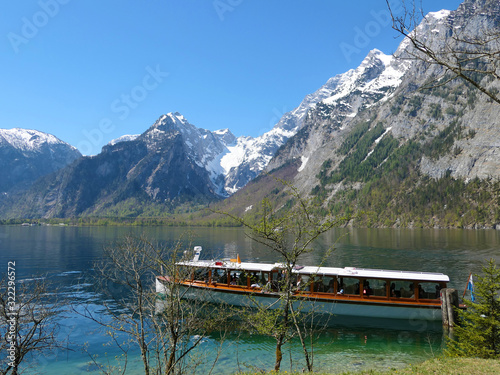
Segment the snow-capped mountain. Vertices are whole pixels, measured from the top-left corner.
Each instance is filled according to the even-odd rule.
[[[386,100],[400,83],[401,78],[410,64],[400,61],[377,50],[372,50],[357,69],[353,69],[329,79],[326,84],[313,93],[306,96],[298,107],[284,115],[271,130],[258,137],[241,136],[237,138],[227,129],[212,132],[190,124],[184,116],[179,113],[169,113],[162,116],[141,136],[123,136],[109,143],[111,144],[138,139],[146,141],[150,150],[154,150],[158,142],[169,132],[176,131],[180,133],[187,148],[189,157],[198,165],[208,172],[215,192],[221,196],[227,196],[233,194],[257,176],[266,168],[278,149],[301,128],[309,110],[321,106],[330,117],[334,112],[340,124],[345,118],[354,117],[358,111],[380,101]]]
[[[243,137],[239,138],[236,145],[231,148],[229,153],[222,158],[225,168],[225,188],[228,193],[233,193],[244,186],[266,168],[278,149],[301,129],[308,114],[311,109],[321,109],[325,115],[337,117],[339,125],[347,118],[355,117],[359,111],[374,104],[388,99],[399,85],[403,76],[410,64],[406,61],[398,60],[377,50],[372,50],[358,67],[330,78],[325,84],[313,93],[306,96],[298,107],[283,116],[272,130],[257,138]]]
[[[500,106],[478,90],[458,79],[442,66],[417,59],[418,53],[408,40],[403,40],[395,54],[401,59],[386,56],[375,50],[370,53],[358,68],[333,78],[339,84],[332,94],[309,108],[299,131],[278,152],[268,165],[268,170],[284,167],[279,172],[291,176],[292,183],[303,195],[315,195],[323,206],[344,212],[364,211],[370,213],[369,218],[360,225],[406,226],[415,221],[425,226],[457,226],[478,227],[481,221],[500,227],[495,212],[499,212],[497,194],[489,184],[500,177],[500,149],[498,145]],[[419,39],[452,60],[464,50],[475,51],[471,44],[485,39],[486,35],[498,34],[500,22],[500,3],[495,0],[467,0],[455,11],[430,12],[416,29]],[[494,92],[500,90],[500,81],[492,76],[477,74],[473,78]],[[477,55],[477,66],[490,66],[492,62],[489,57],[482,60]],[[256,201],[244,200],[236,193],[234,201],[244,201],[247,207]],[[259,186],[260,180],[251,186],[252,191],[266,190]],[[451,192],[447,184],[463,187]],[[476,209],[486,212],[482,217],[475,215]],[[444,199],[443,190],[450,194]],[[246,207],[239,207],[241,213]]]
[[[208,173],[213,185],[212,189],[222,196],[227,195],[224,189],[224,179],[225,171],[221,159],[230,152],[229,147],[235,143],[236,137],[227,129],[218,130],[213,132],[195,126],[189,123],[181,113],[176,112],[163,115],[144,133],[137,140],[145,141],[150,151],[155,151],[166,135],[174,132],[178,132],[182,138],[189,158],[200,167],[205,169]]]
[[[387,55],[376,49],[370,52],[357,69],[349,71],[332,79],[334,84],[329,96],[318,102],[323,105],[331,107],[336,105],[342,111],[345,117],[355,117],[359,111],[372,105],[386,100],[390,97],[401,82],[403,76],[410,65],[407,61],[396,60],[392,55]]]
[[[53,135],[35,130],[16,128],[12,129],[0,129],[0,144],[3,145],[8,144],[14,148],[23,152],[42,152],[47,149],[55,146],[60,145],[75,150],[77,149],[62,141]]]
[[[13,129],[0,129],[0,172],[2,176],[0,180],[0,192],[4,192],[9,191],[14,188],[22,188],[28,186],[41,176],[55,171],[69,164],[81,156],[80,152],[74,147],[64,142],[52,135],[35,130],[15,128]]]

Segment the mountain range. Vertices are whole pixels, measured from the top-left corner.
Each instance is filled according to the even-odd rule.
[[[324,209],[340,213],[362,210],[373,214],[361,220],[360,225],[408,226],[470,226],[477,222],[500,223],[499,201],[493,207],[495,184],[500,176],[500,158],[498,140],[500,107],[463,81],[453,80],[444,85],[424,85],[447,76],[442,66],[412,59],[413,47],[404,39],[393,56],[373,49],[358,67],[331,78],[315,92],[306,96],[297,108],[285,114],[270,131],[258,137],[235,137],[228,129],[209,131],[192,125],[179,113],[164,114],[142,134],[122,136],[106,145],[98,155],[83,158],[72,146],[58,144],[57,160],[50,169],[37,171],[37,176],[8,167],[5,172],[18,171],[2,181],[0,188],[5,193],[0,202],[0,217],[163,216],[188,205],[190,211],[214,202],[226,207],[233,206],[241,214],[248,213],[258,200],[270,192],[268,179],[256,177],[278,171],[288,177],[301,193],[315,198]],[[497,25],[500,19],[494,0],[467,0],[455,11],[442,11],[428,14],[417,30],[439,48],[457,43],[453,36],[460,30],[481,30],[478,23],[491,22]],[[24,146],[16,146],[3,135],[10,131],[0,130],[0,156],[3,165],[15,165],[17,155]],[[485,198],[482,203],[468,197],[471,189],[486,196],[493,194],[493,198]],[[455,189],[452,195],[433,196],[433,190]],[[33,158],[44,164],[52,151]],[[492,81],[487,84],[494,89],[500,82]],[[486,209],[482,205],[490,206],[486,213],[476,213]],[[38,132],[38,137],[54,137]]]

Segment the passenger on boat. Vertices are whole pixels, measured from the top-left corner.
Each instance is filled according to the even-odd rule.
[[[411,294],[409,298],[413,298],[411,299],[415,298],[415,296],[414,287],[412,283],[409,286],[410,292]]]
[[[252,286],[254,284],[258,284],[259,277],[257,273],[258,272],[253,272],[252,276],[251,277],[251,282]]]
[[[441,298],[440,297],[440,293],[441,287],[438,285],[436,285],[435,288],[435,299]]]
[[[299,274],[298,279],[296,285],[297,290],[300,290],[303,286],[301,274],[300,276]]]
[[[227,283],[227,274],[225,270],[219,277],[217,281],[219,283],[223,283],[223,284]]]
[[[363,293],[364,295],[369,296],[373,294],[373,290],[371,289],[368,281],[367,280],[364,284],[364,288]]]
[[[339,292],[338,290],[337,294],[342,295],[344,294],[344,288],[343,279],[341,278],[338,284],[339,286]]]
[[[395,283],[391,283],[390,290],[390,296],[393,297],[398,297],[396,293],[395,287]]]
[[[321,293],[325,291],[325,285],[323,283],[323,277],[321,276],[320,275],[319,279],[315,280],[316,292],[320,292]]]
[[[261,291],[263,293],[267,293],[271,291],[272,289],[272,284],[270,280],[268,282],[264,284],[264,286]]]
[[[425,294],[424,290],[420,284],[418,286],[418,298],[425,298]]]

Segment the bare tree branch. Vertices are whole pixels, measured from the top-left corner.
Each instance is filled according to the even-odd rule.
[[[50,285],[45,277],[37,277],[30,280],[18,280],[15,284],[15,299],[12,299],[11,289],[7,287],[8,283],[7,275],[0,280],[0,352],[9,353],[10,361],[2,362],[4,367],[0,368],[0,374],[18,374],[20,366],[29,357],[33,357],[37,355],[46,355],[60,349],[66,349],[63,341],[58,336],[60,328],[60,320],[64,313],[64,302],[59,296],[57,289]]]
[[[388,0],[385,0],[392,17],[393,29],[409,41],[411,48],[407,48],[403,55],[398,57],[413,60],[418,60],[430,65],[438,65],[445,69],[443,76],[449,74],[451,78],[446,79],[446,83],[460,78],[487,96],[496,103],[500,104],[500,97],[483,78],[489,77],[495,80],[500,79],[500,32],[498,25],[492,26],[493,20],[488,25],[489,29],[471,31],[469,28],[460,26],[460,29],[449,28],[450,37],[439,33],[439,43],[428,34],[422,31],[422,25],[432,21],[423,13],[422,5],[412,1],[410,7],[404,2],[404,14],[398,17],[394,14]],[[432,88],[437,86],[431,85],[422,88]],[[436,81],[441,80],[437,77]]]

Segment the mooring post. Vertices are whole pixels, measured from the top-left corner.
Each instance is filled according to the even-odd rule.
[[[448,306],[446,289],[441,289],[440,294],[441,303],[442,321],[443,327],[448,327],[449,325],[448,314],[448,310],[447,306]]]
[[[458,300],[458,293],[456,289],[446,288],[441,290],[441,297],[442,319],[442,323],[444,327],[451,327],[455,326],[457,315],[456,309],[459,305]]]

